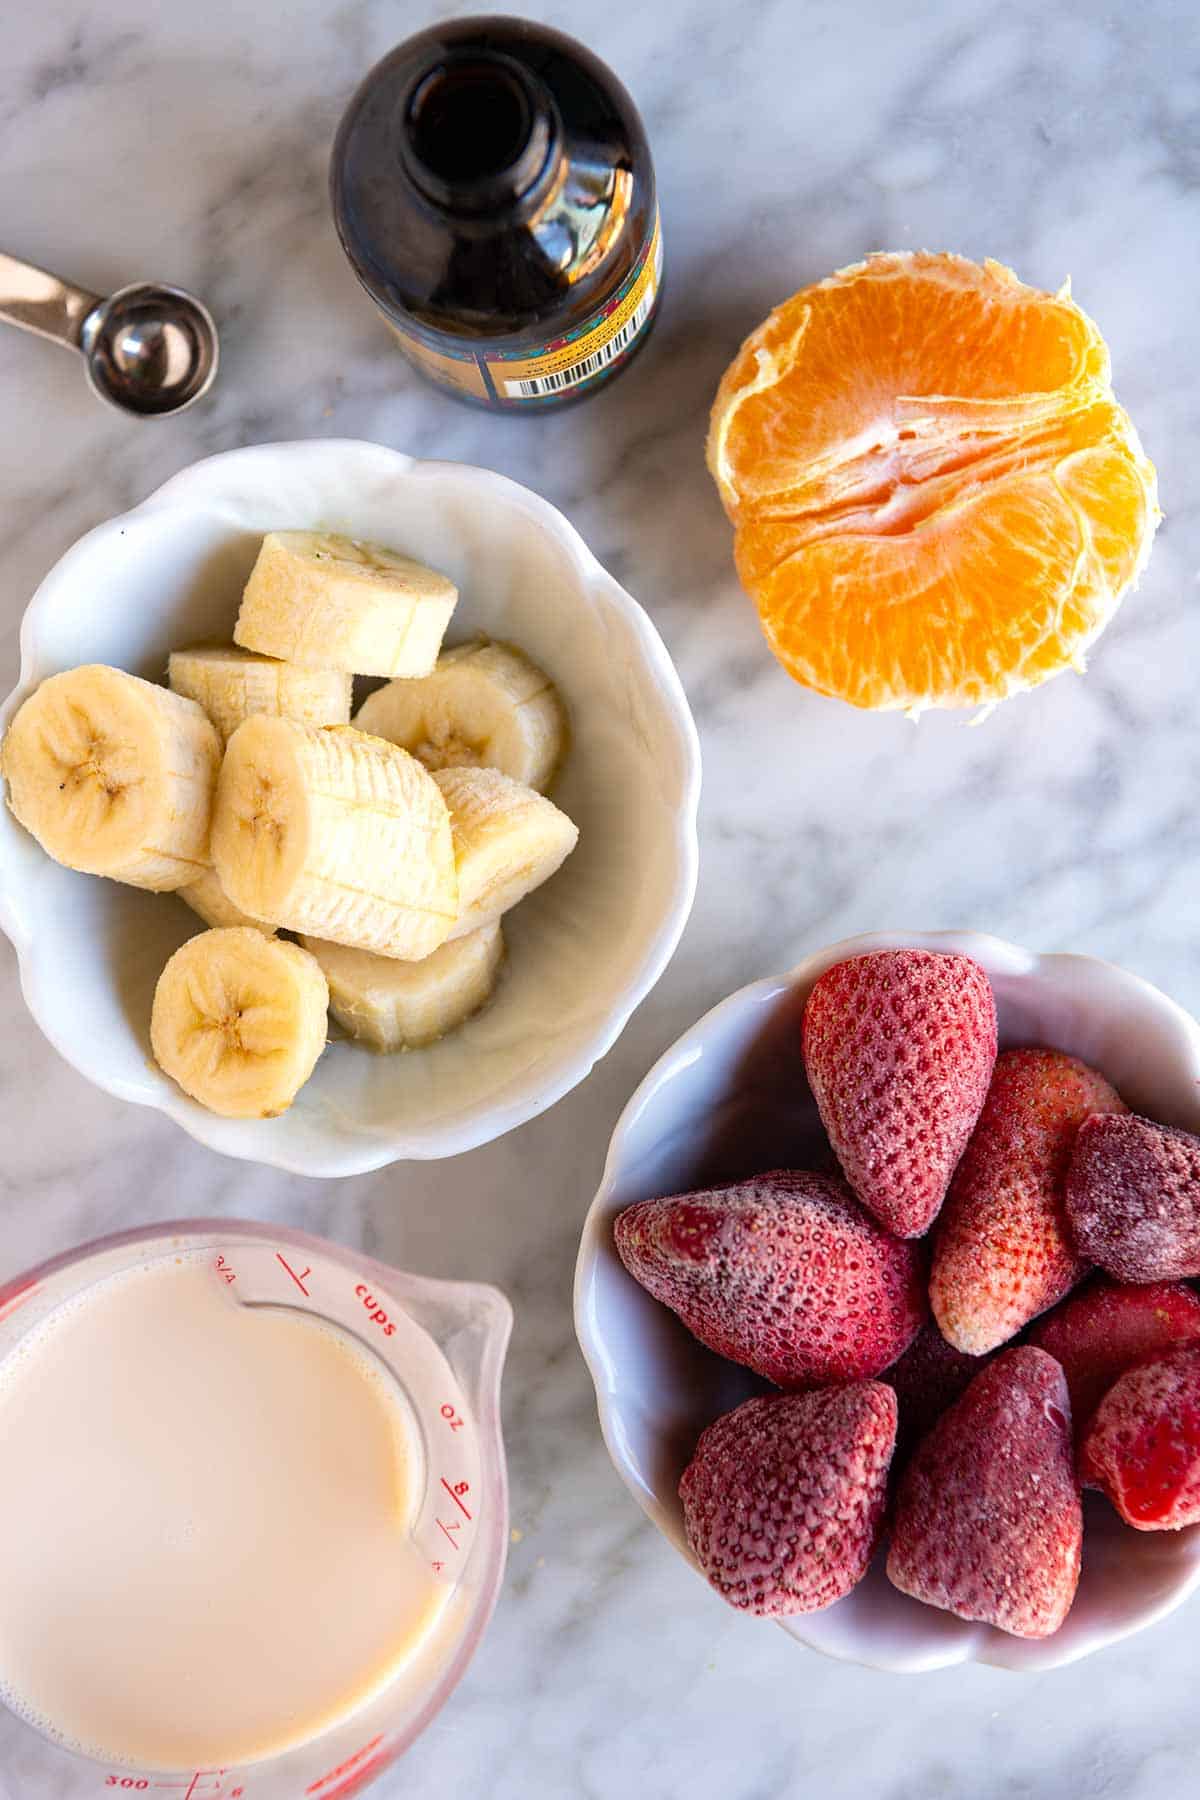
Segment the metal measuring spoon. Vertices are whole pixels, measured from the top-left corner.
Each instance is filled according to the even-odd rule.
[[[191,405],[210,389],[218,367],[218,339],[214,320],[200,301],[180,288],[144,282],[126,286],[106,299],[76,287],[45,271],[0,253],[0,320],[75,349],[83,356],[89,383],[98,395],[121,410],[143,418],[169,416]]]

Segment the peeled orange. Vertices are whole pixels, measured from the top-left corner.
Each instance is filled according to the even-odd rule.
[[[861,707],[906,710],[992,704],[1084,662],[1083,657],[1145,565],[1159,517],[1154,469],[1111,389],[1108,349],[1097,327],[1069,296],[1031,289],[1001,264],[926,253],[878,254],[792,296],[748,338],[720,384],[712,415],[707,459],[734,527],[736,564],[774,653],[798,682]]]

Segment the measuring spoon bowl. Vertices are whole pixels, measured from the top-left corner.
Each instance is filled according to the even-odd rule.
[[[92,390],[117,409],[140,418],[170,417],[197,402],[211,387],[219,366],[219,342],[215,322],[205,306],[193,295],[177,287],[155,283],[133,283],[104,298],[37,267],[0,252],[0,320],[81,353]]]

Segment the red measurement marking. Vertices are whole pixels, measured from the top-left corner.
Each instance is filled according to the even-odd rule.
[[[220,1769],[207,1771],[196,1771],[188,1783],[178,1782],[158,1782],[154,1784],[156,1788],[183,1790],[183,1800],[194,1800],[202,1794],[209,1795],[215,1800],[220,1800],[226,1770]],[[229,1800],[234,1800],[245,1792],[242,1788],[235,1788],[230,1793]],[[200,1783],[207,1783],[211,1780],[215,1785],[201,1787]]]
[[[307,1298],[309,1291],[304,1285],[304,1279],[312,1273],[309,1266],[298,1276],[281,1254],[276,1252],[277,1259],[301,1291]]]
[[[350,1796],[359,1794],[393,1759],[391,1753],[385,1749],[350,1773],[337,1787],[326,1790],[319,1800],[349,1800]]]
[[[453,1534],[461,1530],[461,1523],[455,1519],[448,1524],[438,1518],[436,1523],[453,1547],[457,1550],[459,1546]]]
[[[376,1749],[383,1740],[381,1733],[353,1754],[342,1763],[305,1789],[307,1794],[314,1795],[334,1781],[338,1780],[361,1763],[363,1759]]]
[[[219,1254],[214,1265],[216,1270],[229,1285],[237,1279],[235,1273],[227,1263],[223,1254]]]
[[[38,1290],[36,1286],[31,1286],[19,1291],[7,1304],[0,1309],[0,1321],[5,1320],[22,1305],[26,1303]]]
[[[465,1516],[467,1520],[471,1520],[472,1516],[460,1497],[460,1493],[469,1491],[466,1483],[458,1484],[457,1489],[452,1487],[443,1476],[440,1483]]]
[[[451,1431],[457,1431],[463,1427],[464,1421],[458,1414],[452,1404],[446,1403],[440,1407],[441,1416],[450,1424]]]

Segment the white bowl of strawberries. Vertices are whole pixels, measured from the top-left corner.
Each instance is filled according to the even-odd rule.
[[[1200,1092],[1200,1026],[1158,990],[1114,966],[1086,957],[1034,954],[979,933],[869,935],[824,949],[784,977],[751,984],[710,1012],[663,1057],[625,1109],[583,1235],[576,1280],[576,1328],[596,1386],[601,1424],[615,1467],[650,1518],[732,1606],[776,1620],[796,1640],[836,1657],[907,1673],[973,1660],[1028,1670],[1063,1665],[1145,1627],[1183,1601],[1200,1579],[1200,1293]]]

